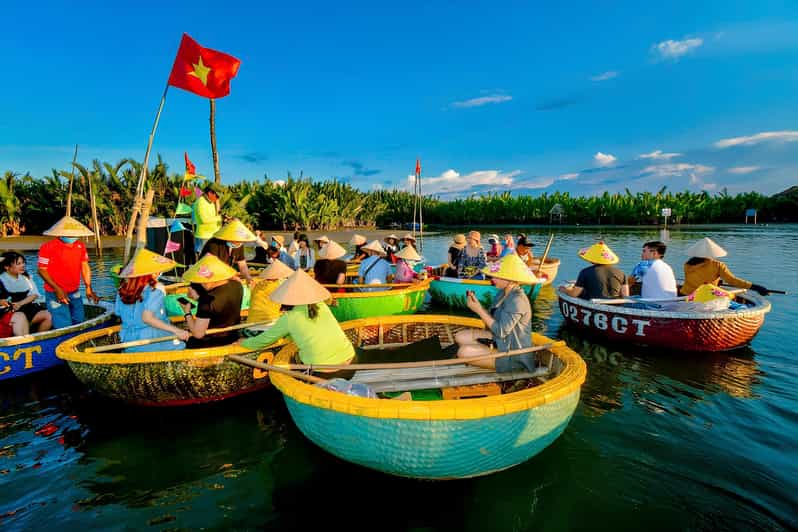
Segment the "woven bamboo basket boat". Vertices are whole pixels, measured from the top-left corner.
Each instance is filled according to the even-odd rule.
[[[542,451],[565,430],[579,401],[580,388],[586,377],[586,363],[566,345],[537,353],[540,360],[547,361],[551,369],[550,378],[541,384],[515,392],[478,398],[429,401],[406,401],[357,397],[311,385],[286,375],[270,373],[270,379],[283,394],[290,414],[301,431],[312,441],[332,454],[350,462],[393,475],[427,479],[456,479],[486,475],[520,464]],[[481,320],[453,316],[419,315],[364,319],[343,323],[342,327],[353,344],[367,348],[389,348],[438,335],[443,345],[452,344],[455,333],[463,328],[484,328]],[[278,352],[275,363],[290,363],[297,355],[296,344],[290,343]],[[536,344],[547,343],[549,339],[535,334],[533,339]]]
[[[545,285],[549,285],[553,282],[557,275],[560,264],[560,259],[557,258],[547,257],[541,268],[540,262],[540,258],[534,257],[532,260],[532,266],[530,266],[530,270],[534,272],[537,276],[541,277],[545,280],[543,284]],[[538,273],[538,268],[540,268],[540,273]]]
[[[240,354],[253,360],[270,361],[274,351],[285,345],[286,341],[280,341],[261,353],[248,353],[244,348],[237,346],[224,346],[209,348],[154,352],[88,353],[86,348],[119,343],[118,325],[75,336],[57,347],[57,356],[68,363],[72,371],[83,384],[104,396],[127,403],[143,406],[183,406],[217,401],[259,390],[269,385],[268,379],[239,364],[228,361],[225,356],[229,354]]]
[[[446,277],[436,277],[430,283],[430,296],[435,303],[453,308],[467,309],[467,291],[473,291],[483,306],[490,307],[496,295],[499,291],[489,280],[469,280]],[[522,285],[523,289],[531,301],[534,301],[544,283],[540,283],[533,285]]]
[[[595,303],[558,292],[560,310],[567,324],[592,335],[603,339],[673,350],[707,352],[730,350],[748,344],[762,327],[766,315],[771,309],[771,304],[763,298],[748,291],[737,296],[736,300],[749,306],[743,309],[712,312],[675,312],[659,310],[642,310],[613,305]]]
[[[379,316],[403,315],[416,313],[423,303],[426,294],[430,287],[430,281],[426,280],[409,286],[369,292],[350,291],[342,293],[333,291],[330,309],[339,322]]]
[[[25,376],[63,364],[61,360],[56,357],[56,347],[64,340],[75,336],[82,332],[96,329],[102,326],[112,319],[112,308],[108,305],[95,305],[85,304],[84,309],[88,319],[82,323],[64,328],[26,335],[0,339],[0,381]]]

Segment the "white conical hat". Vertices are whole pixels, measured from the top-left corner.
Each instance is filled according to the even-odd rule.
[[[346,250],[336,242],[332,241],[324,245],[318,253],[318,257],[322,259],[333,260],[338,259],[342,257],[346,254]]]
[[[64,216],[50,228],[42,233],[44,235],[62,237],[83,237],[94,236],[94,232],[77,220],[69,216]]]
[[[379,241],[375,239],[367,245],[361,246],[361,251],[367,250],[375,252],[382,256],[386,256],[386,253]]]
[[[270,295],[270,299],[276,303],[293,306],[298,305],[318,303],[329,299],[332,297],[330,292],[306,273],[302,269],[298,270],[289,277]]]
[[[407,246],[397,253],[395,255],[396,257],[407,260],[416,261],[420,261],[421,259],[420,255],[416,251],[413,247]]]
[[[259,278],[271,280],[282,279],[286,278],[293,274],[295,271],[278,259],[274,259],[272,263],[260,273]]]
[[[353,245],[358,246],[366,243],[367,241],[366,237],[362,235],[356,234],[354,235],[353,235],[349,242],[350,245]]]
[[[691,257],[706,258],[720,258],[726,256],[727,252],[720,246],[707,236],[692,245],[686,250],[686,255]]]

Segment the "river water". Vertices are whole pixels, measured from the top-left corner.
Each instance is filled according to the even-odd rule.
[[[723,354],[664,354],[584,340],[563,326],[554,289],[545,286],[535,303],[535,327],[542,333],[565,340],[588,361],[588,375],[576,413],[564,434],[537,457],[505,472],[465,481],[425,482],[393,478],[337,460],[306,440],[294,425],[279,394],[271,390],[214,405],[177,409],[135,409],[104,399],[83,388],[65,367],[21,380],[0,382],[0,527],[9,530],[57,527],[64,529],[295,529],[330,525],[352,530],[588,530],[603,529],[778,530],[798,527],[798,373],[796,339],[798,297],[771,295],[773,310],[750,347]],[[726,262],[737,276],[794,293],[798,287],[798,226],[726,226],[672,230],[666,237],[669,248],[666,258],[679,276],[687,245],[708,235],[730,251]],[[637,261],[642,243],[662,237],[658,229],[594,228],[556,228],[551,255],[563,259],[557,282],[575,278],[584,264],[575,253],[602,237],[622,259],[620,266],[628,273]],[[451,234],[425,237],[424,253],[430,263],[443,263]],[[101,295],[113,293],[103,269],[120,257],[113,252],[94,268]],[[525,228],[541,254],[549,228]]]

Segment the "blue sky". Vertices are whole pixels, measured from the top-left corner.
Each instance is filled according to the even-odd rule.
[[[588,195],[605,191],[673,189],[777,192],[798,182],[798,2],[723,2],[567,2],[560,6],[516,2],[306,2],[296,6],[255,2],[141,2],[13,3],[4,7],[5,26],[0,39],[6,76],[0,114],[0,168],[39,176],[69,165],[75,143],[80,144],[79,161],[114,161],[130,156],[142,161],[153,119],[183,31],[203,45],[232,54],[243,61],[229,97],[217,101],[217,134],[223,182],[294,175],[344,179],[363,189],[407,187],[418,156],[422,161],[425,191],[445,197],[499,189],[530,193],[558,190]],[[182,152],[187,151],[201,174],[212,175],[208,128],[208,100],[171,87],[152,150],[163,155],[173,171],[183,171]]]

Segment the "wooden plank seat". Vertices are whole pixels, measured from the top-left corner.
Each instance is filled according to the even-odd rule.
[[[492,370],[479,368],[473,366],[465,365],[457,368],[411,368],[387,371],[371,370],[365,372],[371,375],[357,377],[362,371],[356,373],[352,380],[367,383],[376,393],[387,392],[398,392],[438,388],[443,388],[510,381],[514,380],[538,378],[549,376],[550,371],[548,367],[541,367],[532,372],[518,372],[498,373]],[[418,372],[419,369],[425,370],[426,373]],[[381,378],[377,373],[382,373]]]

